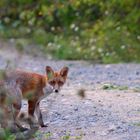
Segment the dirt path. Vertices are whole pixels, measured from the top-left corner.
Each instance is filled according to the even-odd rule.
[[[140,64],[123,64],[101,65],[89,63],[81,61],[74,62],[72,61],[55,61],[47,60],[39,56],[38,57],[34,57],[24,54],[23,56],[18,54],[13,48],[8,49],[1,44],[0,47],[0,69],[3,69],[6,65],[6,61],[10,60],[12,66],[14,61],[16,65],[19,69],[20,68],[37,72],[44,73],[44,69],[46,65],[51,65],[54,69],[58,69],[65,65],[70,67],[69,79],[67,83],[59,95],[52,94],[47,98],[42,101],[41,106],[43,113],[44,120],[48,124],[48,128],[41,128],[34,139],[39,140],[79,140],[77,139],[86,140],[140,140],[140,74]],[[77,91],[82,88],[85,89],[85,98],[83,99],[77,95]],[[26,102],[23,102],[23,110],[26,110],[27,106]]]

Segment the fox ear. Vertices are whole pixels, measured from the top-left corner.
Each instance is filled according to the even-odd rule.
[[[46,72],[48,79],[50,79],[54,76],[54,72],[52,68],[50,66],[46,66]]]
[[[68,67],[63,67],[60,71],[60,75],[66,80],[69,69]]]

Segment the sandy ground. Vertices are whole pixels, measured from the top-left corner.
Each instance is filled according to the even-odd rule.
[[[93,64],[92,62],[76,61],[58,61],[45,59],[44,57],[38,56],[34,57],[26,53],[22,54],[17,53],[14,49],[5,43],[0,43],[0,69],[4,69],[8,60],[12,63],[9,64],[14,67],[15,66],[18,68],[45,74],[45,66],[48,65],[52,66],[56,70],[57,70],[66,65],[70,68],[69,76],[67,82],[60,93],[57,95],[53,94],[41,101],[41,107],[43,114],[44,121],[48,124],[48,128],[40,128],[38,132],[35,136],[34,140],[101,140],[140,140],[140,76],[140,64],[113,64],[107,65]],[[86,97],[82,98],[77,94],[79,89],[85,89],[85,96]],[[23,103],[23,110],[27,111],[27,104],[25,100]],[[108,88],[103,88],[106,84]]]

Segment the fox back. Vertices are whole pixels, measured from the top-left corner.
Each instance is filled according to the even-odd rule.
[[[68,71],[68,68],[66,67],[63,68],[59,71],[54,71],[50,66],[46,66],[46,75],[42,75],[37,73],[28,72],[20,70],[10,71],[12,72],[7,73],[7,77],[8,81],[16,81],[19,85],[21,90],[24,97],[28,96],[29,93],[33,93],[36,92],[36,95],[34,96],[41,96],[43,95],[39,95],[43,92],[59,92],[59,91],[64,84],[66,80]],[[51,86],[53,90],[50,90],[50,86]]]
[[[35,73],[28,72],[19,70],[15,70],[17,71],[13,71],[7,74],[8,80],[12,81],[13,80],[17,81],[18,85],[19,84],[22,91],[22,92],[26,92],[30,90],[36,89],[36,90],[40,88],[43,88],[46,84],[46,80],[45,76]]]

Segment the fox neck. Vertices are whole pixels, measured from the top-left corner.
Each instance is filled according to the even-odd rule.
[[[43,85],[44,88],[48,83],[48,78],[45,76],[43,76],[43,81],[42,79]]]
[[[48,78],[46,76],[44,79],[44,87],[43,88],[44,96],[48,96],[49,94],[53,93],[53,87],[52,86],[48,84]]]

